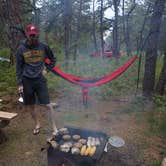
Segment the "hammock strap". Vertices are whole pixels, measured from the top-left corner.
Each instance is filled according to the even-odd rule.
[[[88,96],[89,98],[88,94],[89,90],[87,87],[82,87],[82,93],[83,103],[86,107],[87,106]]]

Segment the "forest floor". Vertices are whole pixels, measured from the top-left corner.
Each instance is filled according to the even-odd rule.
[[[73,93],[67,94],[63,91],[57,98],[57,94],[51,94],[52,102],[57,102],[60,107],[55,108],[56,114],[56,119],[58,128],[68,125],[79,127],[87,128],[104,132],[110,136],[117,136],[123,138],[125,142],[125,146],[118,148],[108,145],[108,152],[104,154],[100,162],[99,166],[150,166],[158,160],[162,160],[161,153],[165,153],[163,149],[166,149],[166,140],[149,133],[150,127],[147,120],[150,113],[151,103],[146,105],[148,111],[134,112],[125,112],[123,111],[130,102],[134,96],[110,96],[110,100],[98,100],[95,96],[90,96],[88,109],[83,107],[81,99],[81,91],[73,91]],[[39,135],[33,135],[32,132],[34,125],[29,112],[25,111],[23,105],[17,102],[18,98],[17,96],[6,96],[2,98],[5,105],[4,111],[17,112],[18,116],[10,122],[8,126],[3,129],[3,131],[7,137],[7,141],[1,144],[0,145],[0,166],[47,166],[47,152],[40,149],[46,145],[46,139],[51,135],[51,129],[46,111],[42,108],[38,107],[41,113],[41,121],[42,127]]]

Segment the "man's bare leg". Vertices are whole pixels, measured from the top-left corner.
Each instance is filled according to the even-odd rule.
[[[39,133],[40,125],[39,116],[39,112],[35,109],[35,105],[27,105],[26,107],[28,108],[25,108],[29,111],[30,110],[31,111],[31,115],[35,123],[34,134],[35,134]]]
[[[56,126],[55,121],[56,115],[55,117],[55,112],[52,105],[51,104],[47,104],[46,107],[48,109],[50,118],[51,120],[53,131],[53,133],[55,136],[58,131],[57,127]]]

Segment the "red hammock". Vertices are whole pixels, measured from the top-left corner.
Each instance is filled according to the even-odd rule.
[[[49,66],[47,66],[49,70],[50,70],[54,73],[57,74],[66,80],[74,84],[78,85],[82,87],[83,95],[83,101],[88,99],[88,88],[98,86],[106,83],[109,82],[114,79],[120,75],[126,70],[127,70],[132,63],[136,60],[137,56],[137,55],[130,59],[124,64],[113,72],[109,74],[106,76],[99,78],[81,78],[81,77],[69,74],[68,74],[64,72],[57,66],[55,66],[51,69],[49,68],[50,60],[47,58],[45,61],[45,63]]]

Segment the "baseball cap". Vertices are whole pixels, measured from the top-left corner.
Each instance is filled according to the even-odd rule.
[[[37,26],[32,24],[28,24],[26,27],[26,34],[29,38],[30,35],[38,35],[39,33]]]

